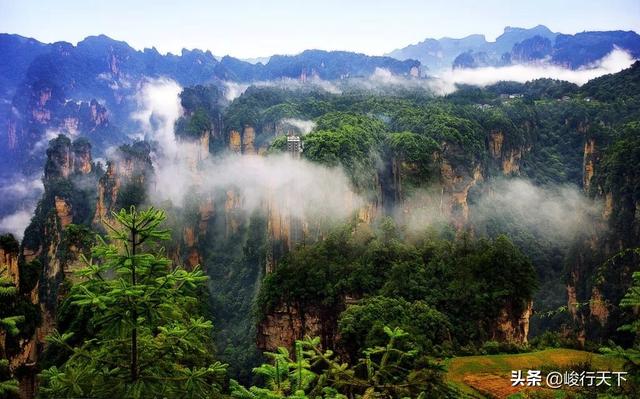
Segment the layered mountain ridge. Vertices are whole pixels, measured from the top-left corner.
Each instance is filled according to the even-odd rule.
[[[487,66],[502,66],[519,63],[546,60],[553,64],[574,69],[589,66],[617,48],[627,51],[635,58],[640,57],[640,36],[632,31],[587,31],[572,35],[553,32],[543,24],[528,29],[524,28],[506,27],[503,33],[492,42],[486,40],[484,35],[472,35],[458,39],[449,38],[429,39],[392,51],[386,55],[399,59],[415,59],[421,62],[424,69],[437,73],[452,67],[463,68],[473,68]]]

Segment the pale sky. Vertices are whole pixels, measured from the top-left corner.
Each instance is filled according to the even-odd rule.
[[[430,37],[461,37],[474,33],[485,34],[490,41],[500,34],[505,26],[531,27],[540,24],[547,25],[551,30],[566,33],[574,33],[586,30],[633,30],[640,33],[640,0],[546,0],[524,1],[490,0],[481,1],[467,0],[385,0],[318,0],[314,1],[288,0],[234,0],[230,1],[204,0],[159,0],[155,1],[115,0],[106,1],[72,0],[39,1],[35,0],[0,0],[0,32],[15,33],[45,42],[68,41],[74,44],[88,35],[105,34],[115,39],[127,41],[134,48],[156,47],[159,51],[179,53],[182,48],[208,49],[218,56],[228,54],[242,58],[297,53],[305,49],[347,50],[379,55]]]

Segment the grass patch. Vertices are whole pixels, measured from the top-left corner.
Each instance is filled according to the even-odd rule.
[[[622,370],[622,364],[620,360],[589,352],[571,349],[554,348],[535,352],[524,353],[458,357],[448,359],[445,363],[447,370],[446,379],[464,393],[472,397],[491,397],[504,398],[523,391],[522,387],[512,387],[510,380],[512,370],[522,370],[525,375],[527,370],[536,369],[545,371],[556,370],[561,371],[576,365],[587,364],[591,365],[592,370]],[[554,394],[561,392],[554,390]]]

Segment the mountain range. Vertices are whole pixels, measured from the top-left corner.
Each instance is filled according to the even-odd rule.
[[[583,32],[572,35],[553,32],[543,24],[529,29],[513,27],[506,27],[503,33],[492,42],[486,40],[485,35],[475,34],[460,39],[448,38],[435,39],[429,38],[421,42],[392,51],[386,55],[398,59],[415,59],[431,71],[438,71],[452,67],[460,67],[469,68],[485,66],[499,66],[517,63],[546,60],[552,63],[574,69],[590,65],[608,54],[616,47],[627,51],[635,58],[640,57],[640,35],[632,31],[601,31]]]
[[[239,84],[243,87],[255,82],[276,81],[314,82],[366,78],[382,68],[394,76],[423,77],[451,67],[468,68],[490,65],[503,65],[543,60],[573,69],[589,65],[616,48],[623,49],[636,58],[640,58],[640,36],[634,32],[613,31],[603,32],[586,32],[568,35],[553,32],[543,25],[528,29],[507,27],[494,42],[490,42],[482,35],[473,35],[460,39],[430,39],[392,52],[386,56],[374,56],[344,51],[307,50],[297,55],[276,55],[269,57],[267,62],[245,61],[230,56],[216,57],[209,51],[183,49],[180,54],[161,54],[156,48],[136,50],[123,41],[115,40],[104,35],[88,37],[74,45],[67,42],[44,43],[14,34],[0,34],[0,181],[18,174],[34,175],[41,170],[46,142],[58,133],[88,137],[99,156],[108,148],[129,138],[137,127],[131,120],[131,114],[136,109],[137,95],[144,82],[150,79],[167,78],[184,87],[200,84],[217,84],[223,91],[229,84]],[[11,212],[15,207],[9,206],[2,208]]]

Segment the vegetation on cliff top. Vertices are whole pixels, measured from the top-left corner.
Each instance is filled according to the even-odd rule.
[[[317,310],[322,315],[340,315],[340,335],[349,337],[344,344],[351,357],[356,358],[364,346],[380,344],[382,326],[398,327],[415,334],[414,338],[426,352],[434,354],[453,354],[465,345],[482,342],[500,335],[495,323],[501,311],[507,309],[517,318],[528,305],[536,287],[535,272],[529,260],[503,235],[492,241],[466,238],[454,240],[436,235],[426,235],[414,243],[406,240],[389,220],[375,230],[347,226],[330,234],[321,242],[299,248],[285,257],[276,270],[265,277],[257,303],[264,316],[283,304],[296,309],[300,315]],[[349,298],[365,298],[362,302],[345,309],[345,299]],[[411,309],[419,311],[420,316],[408,314]],[[398,311],[403,305],[407,307],[404,311]]]

